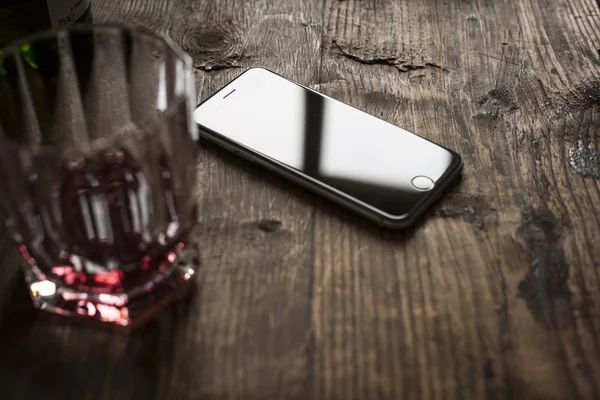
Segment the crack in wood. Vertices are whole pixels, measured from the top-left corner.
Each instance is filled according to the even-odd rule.
[[[339,49],[341,55],[360,63],[370,65],[382,65],[393,66],[401,72],[405,72],[430,68],[439,69],[443,71],[448,71],[448,69],[436,63],[430,61],[426,61],[421,63],[408,62],[394,55],[382,53],[371,56],[364,54],[366,50],[359,46],[350,44],[335,39],[331,42]]]

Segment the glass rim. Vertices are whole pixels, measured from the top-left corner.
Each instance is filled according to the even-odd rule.
[[[34,41],[55,37],[66,34],[69,32],[92,32],[105,29],[117,32],[129,32],[135,37],[142,40],[165,44],[178,57],[183,61],[185,66],[188,71],[193,72],[193,62],[191,56],[186,53],[165,34],[160,32],[156,33],[142,27],[123,23],[105,23],[101,24],[77,23],[66,27],[57,29],[51,29],[28,35],[10,42],[4,49],[0,50],[0,64],[9,57],[17,55],[24,44]],[[188,99],[189,95],[184,93],[181,97],[175,99],[166,109],[162,111],[160,118],[144,126],[139,127],[145,134],[152,135],[156,130],[160,129],[160,125],[165,121],[174,117],[182,103],[190,101],[195,105],[196,99]],[[28,147],[31,145],[18,143],[4,133],[1,120],[0,118],[0,135],[4,141],[19,148],[24,146]],[[54,147],[53,145],[41,144],[35,146],[41,149]]]
[[[22,46],[27,43],[53,37],[57,37],[68,32],[90,32],[104,30],[108,30],[124,32],[129,32],[135,37],[143,40],[152,41],[161,41],[165,44],[180,58],[187,64],[192,65],[191,57],[184,51],[167,35],[161,32],[154,32],[143,27],[125,23],[103,23],[99,24],[93,23],[76,23],[62,28],[45,30],[16,39],[8,43],[0,52],[0,61],[7,58],[7,54],[18,53]]]

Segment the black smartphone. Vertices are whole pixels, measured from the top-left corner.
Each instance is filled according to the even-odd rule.
[[[201,103],[194,113],[194,120],[199,125],[201,138],[212,142],[293,181],[307,189],[388,228],[404,228],[412,224],[461,173],[462,161],[459,155],[450,150],[343,103],[300,85],[266,69],[254,68],[246,71],[212,96]]]

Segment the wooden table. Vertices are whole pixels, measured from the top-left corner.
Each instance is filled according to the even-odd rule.
[[[0,246],[0,394],[1,399],[410,399],[600,399],[600,7],[594,0],[420,0],[220,0],[93,0],[95,21],[126,21],[167,33],[195,58],[199,100],[204,98],[249,67],[261,65],[458,151],[465,159],[464,180],[416,229],[396,235],[374,227],[337,208],[214,149],[202,150],[200,227],[204,267],[198,278],[198,292],[129,336],[95,329],[45,323],[32,309],[19,274],[16,254],[10,245]]]

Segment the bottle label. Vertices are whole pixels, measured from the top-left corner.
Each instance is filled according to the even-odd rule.
[[[47,0],[49,14],[51,22],[53,28],[62,28],[78,21],[86,14],[90,7],[91,0]]]

